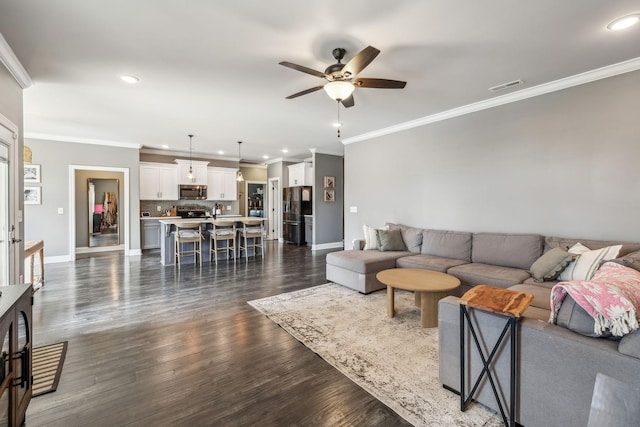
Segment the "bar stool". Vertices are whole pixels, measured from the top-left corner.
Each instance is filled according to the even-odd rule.
[[[200,264],[202,263],[201,254],[201,242],[202,238],[201,227],[201,222],[190,222],[186,223],[176,224],[176,231],[173,232],[174,236],[174,263],[177,263],[179,269],[181,264],[181,256],[186,255],[190,255],[194,257],[194,265],[198,260],[198,255],[200,258]],[[182,249],[182,244],[189,244],[189,243],[193,244],[192,249]]]
[[[234,263],[236,260],[236,247],[235,243],[236,233],[236,228],[235,221],[223,220],[212,220],[213,228],[209,233],[210,237],[210,257],[213,256],[217,266],[218,260],[217,255],[218,251],[225,251],[227,255],[227,259],[230,259],[229,252],[233,254]],[[226,245],[218,248],[218,242],[226,240]]]
[[[242,257],[242,251],[244,250],[246,259],[248,259],[247,249],[253,248],[255,257],[259,254],[257,252],[259,248],[262,256],[264,253],[264,231],[265,233],[264,225],[264,221],[251,219],[242,220],[242,227],[239,231],[239,256]]]

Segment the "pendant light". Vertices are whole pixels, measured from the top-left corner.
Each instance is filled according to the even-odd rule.
[[[242,141],[238,141],[238,166],[237,177],[237,181],[240,182],[244,181],[244,179],[242,173],[240,169],[241,151],[241,147]]]
[[[188,176],[187,174],[188,179],[193,180],[194,177],[192,167],[192,137],[195,136],[191,134],[187,136],[189,137],[189,171]]]

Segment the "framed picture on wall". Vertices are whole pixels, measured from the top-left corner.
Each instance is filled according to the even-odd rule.
[[[334,202],[335,200],[335,190],[324,190],[324,201],[327,202]]]
[[[28,182],[39,183],[41,182],[41,165],[31,164],[24,164],[23,169],[24,167],[24,182]]]
[[[331,189],[335,188],[335,177],[333,176],[324,176],[324,188]]]
[[[30,187],[24,186],[24,204],[41,204],[41,187]]]

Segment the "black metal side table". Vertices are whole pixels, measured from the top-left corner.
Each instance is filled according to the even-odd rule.
[[[490,384],[503,420],[506,426],[515,427],[517,354],[517,333],[516,329],[517,321],[533,299],[533,295],[485,285],[478,285],[466,293],[460,300],[460,385],[461,411],[466,411],[482,380],[486,376]],[[490,352],[486,354],[483,350],[476,329],[469,313],[473,309],[489,312],[505,319],[506,322],[498,338]],[[510,337],[510,373],[509,402],[503,402],[501,398],[491,371],[497,351],[508,337]],[[467,325],[483,366],[468,395],[465,389],[466,369],[466,341],[465,337],[466,325]]]

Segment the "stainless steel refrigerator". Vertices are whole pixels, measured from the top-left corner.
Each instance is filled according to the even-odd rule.
[[[283,241],[298,245],[306,245],[304,215],[312,215],[312,187],[308,186],[299,186],[295,187],[283,188]]]

